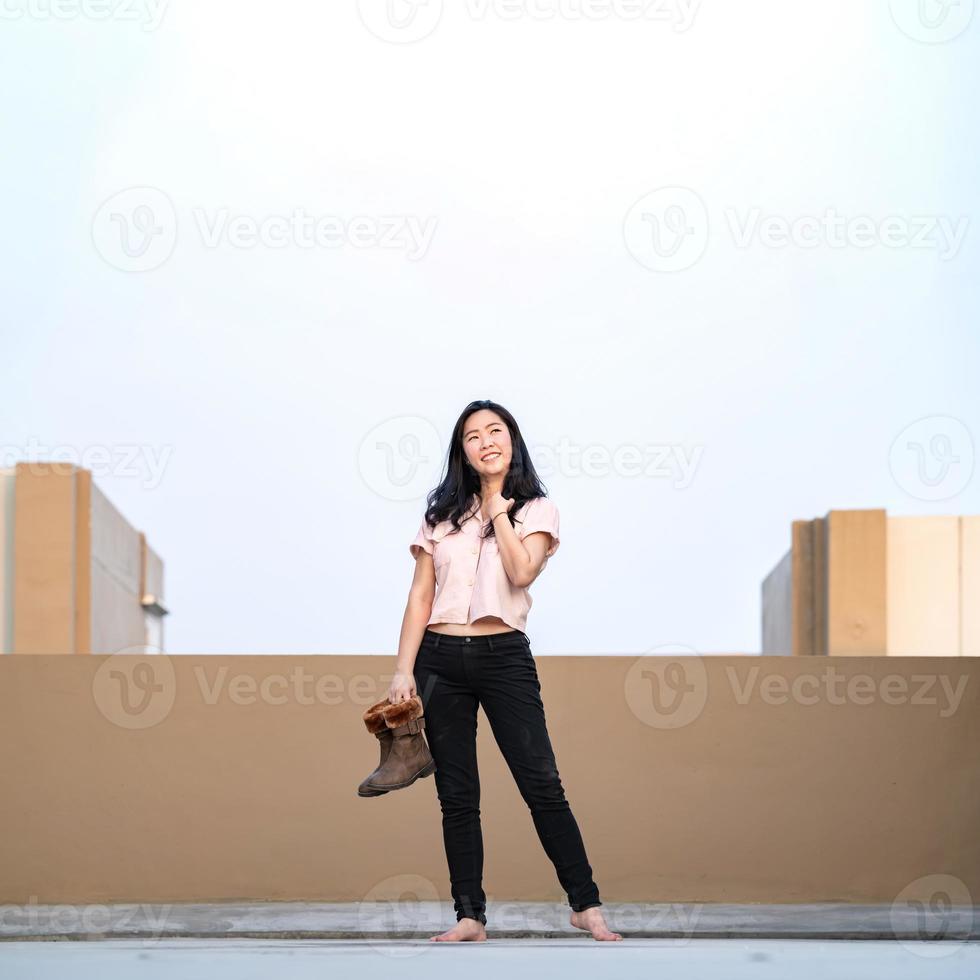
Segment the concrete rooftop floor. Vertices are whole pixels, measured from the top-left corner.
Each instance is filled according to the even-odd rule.
[[[427,939],[455,922],[451,903],[405,901],[388,903],[317,903],[289,902],[118,904],[97,906],[0,905],[0,976],[5,980],[71,977],[75,980],[154,980],[205,980],[341,976],[386,976],[397,968],[399,979],[455,977],[465,968],[469,980],[533,977],[539,980],[543,969],[559,969],[570,979],[682,974],[685,980],[737,980],[744,977],[841,977],[904,980],[980,977],[980,916],[973,907],[955,908],[936,915],[900,907],[843,905],[604,904],[607,921],[625,939],[601,944],[568,924],[568,908],[562,904],[488,902],[488,942],[438,945]]]
[[[0,944],[0,975],[6,980],[71,977],[77,980],[205,980],[275,978],[279,980],[320,980],[324,977],[386,976],[396,969],[401,980],[451,978],[464,972],[469,980],[498,980],[504,970],[509,980],[540,979],[543,970],[559,970],[567,978],[633,978],[641,976],[683,977],[687,980],[734,980],[763,977],[803,979],[837,976],[853,980],[947,980],[980,977],[980,943],[905,943],[873,940],[627,939],[612,944],[585,940],[493,940],[478,944],[436,944],[426,941],[212,939],[69,941],[11,941]]]

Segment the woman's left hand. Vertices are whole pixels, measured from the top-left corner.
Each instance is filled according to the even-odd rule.
[[[504,497],[500,492],[496,492],[488,501],[488,511],[486,516],[488,520],[504,511],[509,513],[510,509],[514,503],[514,499]]]

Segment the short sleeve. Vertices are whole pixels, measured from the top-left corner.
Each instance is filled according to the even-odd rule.
[[[414,541],[409,546],[412,556],[417,558],[420,552],[416,550],[417,548],[423,550],[432,556],[434,548],[431,531],[424,517]]]
[[[528,503],[523,519],[522,530],[520,536],[522,540],[532,533],[544,530],[552,535],[552,541],[546,553],[546,557],[551,557],[558,549],[560,543],[559,532],[559,513],[557,507],[551,499],[546,497],[538,497]]]

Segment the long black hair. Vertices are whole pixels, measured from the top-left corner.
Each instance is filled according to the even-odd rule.
[[[515,501],[507,516],[513,527],[516,522],[514,515],[529,500],[546,496],[545,490],[535,470],[516,419],[505,407],[489,399],[470,402],[459,416],[453,430],[448,451],[445,475],[441,481],[427,496],[426,521],[431,527],[446,519],[451,520],[453,532],[459,530],[462,518],[471,511],[471,496],[480,492],[480,478],[467,459],[463,447],[463,434],[466,421],[475,412],[485,409],[495,412],[509,429],[512,447],[512,459],[503,484],[502,495]],[[495,530],[489,518],[485,525],[485,537],[495,536]]]

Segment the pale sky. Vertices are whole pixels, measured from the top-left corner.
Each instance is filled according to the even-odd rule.
[[[394,653],[414,562],[409,551],[457,415],[472,398],[494,398],[515,413],[561,516],[561,547],[535,585],[527,630],[536,653],[640,653],[668,645],[709,653],[759,652],[761,581],[788,548],[790,521],[841,508],[886,507],[890,514],[980,514],[978,356],[978,78],[980,27],[969,0],[956,7],[912,1],[726,4],[619,0],[281,3],[65,1],[57,18],[43,0],[3,0],[1,42],[4,201],[0,464],[56,456],[89,465],[107,496],[147,536],[166,563],[168,653]]]

